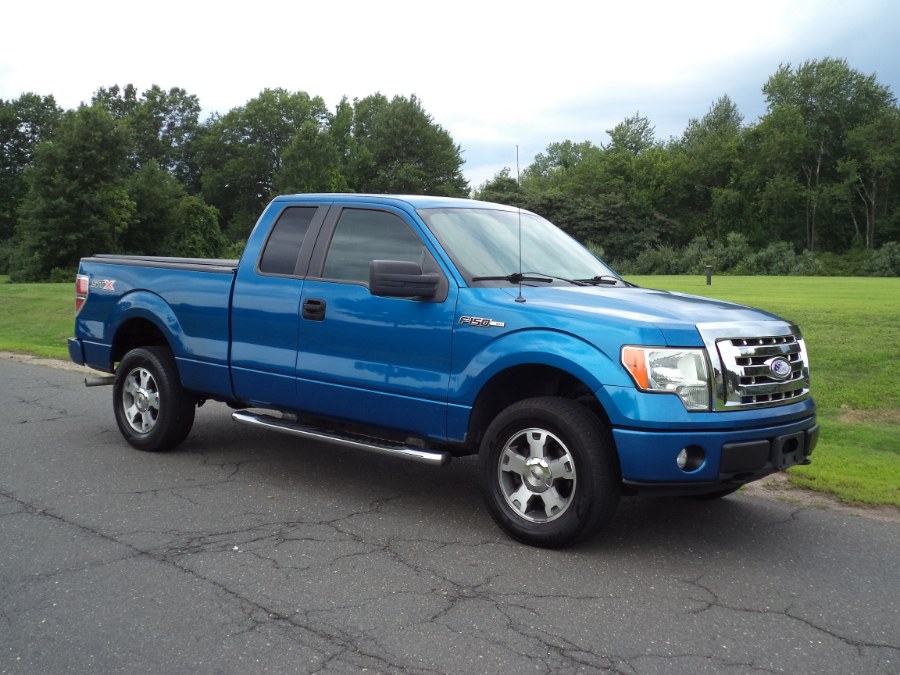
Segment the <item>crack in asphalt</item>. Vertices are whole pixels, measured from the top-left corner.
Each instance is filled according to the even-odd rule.
[[[816,631],[820,632],[857,650],[857,655],[862,656],[862,650],[868,648],[887,649],[897,651],[900,657],[900,646],[886,643],[869,642],[857,640],[819,625],[808,618],[791,612],[793,605],[786,605],[783,610],[771,609],[759,609],[733,606],[721,601],[716,592],[711,588],[701,583],[702,576],[695,579],[681,579],[681,583],[699,588],[713,598],[704,602],[704,606],[695,610],[689,610],[688,614],[701,614],[716,608],[737,613],[755,615],[768,615],[781,616],[801,623]]]
[[[57,407],[46,402],[49,399],[55,398],[58,394],[56,391],[48,394],[44,394],[30,398],[27,398],[17,393],[13,394],[16,402],[25,406],[32,406],[41,410],[48,411],[53,416],[39,419],[31,419],[19,420],[18,424],[24,424],[52,422],[71,419],[71,415],[66,408]],[[45,382],[45,386],[48,386]]]

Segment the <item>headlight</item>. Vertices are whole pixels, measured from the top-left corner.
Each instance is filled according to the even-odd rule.
[[[649,392],[672,393],[677,394],[688,411],[706,411],[710,408],[709,375],[704,349],[681,349],[628,346],[622,348],[622,362],[640,389]]]

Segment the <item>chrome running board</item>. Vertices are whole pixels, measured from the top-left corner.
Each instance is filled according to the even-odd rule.
[[[436,466],[447,465],[451,460],[451,453],[415,447],[398,442],[343,432],[337,432],[320,427],[305,425],[269,415],[252,413],[245,411],[237,411],[232,414],[233,421],[251,426],[289,434],[310,440],[326,442],[405,459]]]

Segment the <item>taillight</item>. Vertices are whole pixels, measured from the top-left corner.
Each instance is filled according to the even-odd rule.
[[[86,275],[77,275],[76,280],[76,287],[75,310],[76,315],[78,314],[85,302],[89,293],[89,277]]]

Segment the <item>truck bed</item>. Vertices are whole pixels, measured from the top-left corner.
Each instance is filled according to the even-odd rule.
[[[97,369],[111,372],[131,341],[142,339],[153,342],[148,333],[159,332],[171,349],[178,363],[183,385],[187,389],[227,399],[232,395],[228,365],[230,330],[229,306],[237,260],[117,255],[104,254],[82,259],[82,270],[91,277],[90,298],[76,317],[76,330],[81,339],[74,348],[73,360],[83,362]]]

